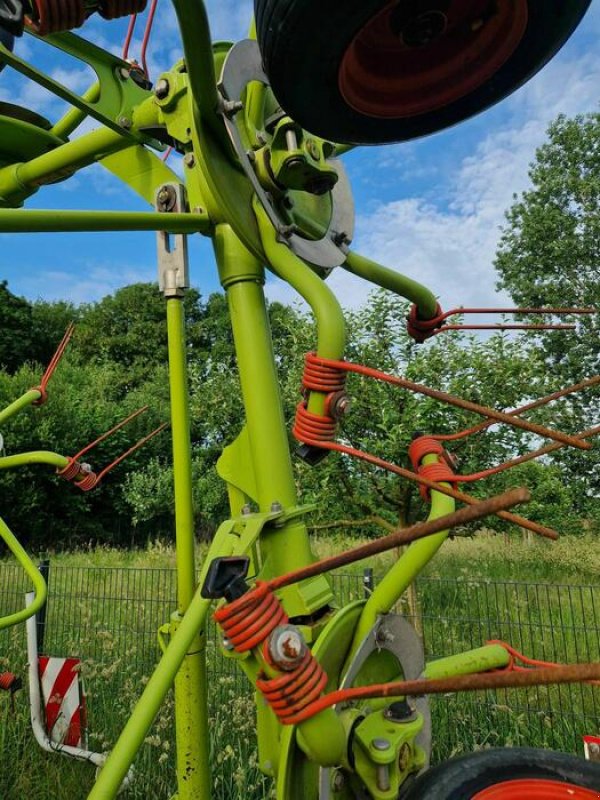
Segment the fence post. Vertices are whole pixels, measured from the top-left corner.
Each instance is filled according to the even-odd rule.
[[[46,616],[48,604],[48,599],[36,615],[37,637],[38,651],[39,653],[43,652],[44,638],[46,622]],[[49,586],[49,579],[50,563],[49,559],[43,559],[38,566],[39,571],[48,586]]]
[[[374,589],[374,583],[373,568],[365,568],[363,572],[363,590],[365,599],[368,599],[371,595]]]

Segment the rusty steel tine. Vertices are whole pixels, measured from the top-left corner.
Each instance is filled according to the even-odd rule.
[[[519,416],[528,411],[535,409],[555,400],[594,386],[600,384],[600,375],[589,378],[531,402],[507,413],[511,416]],[[439,434],[431,435],[432,438],[438,441],[455,441],[467,436],[484,430],[494,424],[495,420],[487,419],[476,425],[459,432],[452,434]],[[583,434],[580,434],[578,438],[583,438]]]
[[[419,394],[425,395],[443,402],[513,426],[552,440],[583,450],[590,449],[591,445],[570,435],[548,429],[543,426],[523,420],[516,416],[490,408],[409,380],[398,376],[386,376],[385,382],[397,385]],[[326,360],[325,363],[332,366],[338,366],[346,371],[373,377],[371,369],[360,365],[347,362]]]
[[[517,488],[465,507],[436,519],[416,524],[404,529],[399,529],[380,539],[352,549],[341,554],[320,560],[306,567],[285,574],[268,582],[272,589],[277,589],[380,553],[388,550],[463,524],[481,519],[489,515],[530,500],[531,494],[524,488]]]

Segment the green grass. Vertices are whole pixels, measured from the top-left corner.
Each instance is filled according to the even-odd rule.
[[[485,536],[448,541],[419,584],[419,615],[431,657],[479,645],[491,637],[503,637],[534,656],[567,660],[600,659],[600,609],[589,586],[598,586],[600,554],[590,538],[564,540],[558,543],[506,541],[501,537]],[[88,694],[90,744],[99,751],[110,748],[140,693],[158,655],[155,631],[168,617],[174,601],[174,550],[157,542],[143,551],[130,552],[101,549],[53,556],[46,650],[61,655],[81,655]],[[435,758],[440,759],[459,752],[495,745],[526,744],[577,751],[582,732],[597,733],[600,726],[600,691],[587,687],[553,688],[525,692],[445,697],[434,701]],[[269,784],[257,771],[251,696],[242,676],[232,673],[212,640],[210,645],[212,762],[215,800],[260,800],[268,796]],[[59,756],[44,754],[34,742],[29,725],[26,693],[17,694],[14,713],[6,696],[0,696],[0,751],[5,766],[0,772],[1,800],[35,800],[85,798],[93,780],[93,768]],[[168,800],[175,789],[173,761],[172,698],[167,699],[137,760],[135,784],[123,796],[130,800]],[[22,670],[26,664],[23,626],[0,633],[0,669]],[[19,572],[0,562],[0,613],[13,610],[26,585]],[[334,579],[342,601],[362,595],[362,563]],[[339,535],[314,542],[320,556],[342,551],[355,542]],[[376,572],[383,572],[394,556],[381,556],[372,563]],[[571,584],[572,590],[558,588],[556,584]],[[402,603],[404,612],[415,612]]]

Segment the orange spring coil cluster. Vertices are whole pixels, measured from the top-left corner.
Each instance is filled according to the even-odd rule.
[[[281,604],[268,583],[259,581],[254,588],[236,600],[218,609],[213,616],[236,651],[242,653],[263,645],[263,653],[267,661],[271,662],[266,645],[270,633],[277,627],[287,623],[288,618]],[[257,686],[283,724],[295,724],[297,715],[310,704],[319,698],[327,683],[327,676],[308,648],[302,660],[295,668],[275,678],[260,677],[257,681]]]
[[[452,483],[460,479],[453,471],[448,462],[449,457],[441,443],[429,436],[422,436],[413,440],[409,447],[408,453],[414,470],[420,475],[435,483],[445,482]],[[425,456],[432,454],[439,456],[442,460],[435,464],[423,465],[422,460]],[[420,485],[419,490],[423,498],[428,501],[430,497],[430,488]]]
[[[408,334],[418,343],[422,343],[432,336],[437,328],[441,325],[443,320],[441,307],[438,303],[434,316],[427,320],[420,319],[418,315],[418,307],[414,304],[411,306],[406,326]]]
[[[90,10],[83,0],[34,0],[35,14],[28,21],[32,28],[41,36],[74,29],[82,26]],[[98,7],[99,14],[106,19],[112,19],[142,12],[146,5],[147,0],[101,0]]]
[[[84,0],[34,0],[34,5],[37,16],[28,20],[32,27],[39,35],[43,36],[80,27],[84,23],[86,16],[86,9]]]
[[[108,20],[143,12],[147,4],[147,0],[102,0],[98,10],[100,15],[104,18]]]
[[[346,374],[343,370],[322,363],[314,353],[308,353],[305,357],[305,365],[302,382],[304,392],[315,391],[326,394],[326,414],[322,416],[308,411],[306,399],[300,402],[297,407],[293,433],[298,440],[307,442],[324,441],[331,441],[335,438],[336,420],[328,411],[330,402],[336,393],[343,391],[345,387]]]
[[[74,459],[70,459],[66,467],[60,470],[57,470],[57,474],[64,479],[74,482],[76,486],[84,491],[94,488],[97,481],[97,475],[93,472],[87,472],[84,477],[79,480],[75,479],[82,474],[81,464]]]

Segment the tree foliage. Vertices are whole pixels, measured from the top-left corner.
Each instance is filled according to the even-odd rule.
[[[554,306],[576,306],[596,309],[595,313],[579,318],[575,333],[556,332],[544,334],[536,344],[546,363],[544,390],[548,393],[600,372],[600,112],[570,119],[561,115],[549,128],[547,141],[538,151],[529,173],[531,187],[515,200],[508,212],[495,263],[499,276],[499,287],[507,290],[517,304],[527,307]],[[600,454],[597,446],[593,455],[579,453],[566,449],[555,459],[566,468],[570,481],[578,487],[579,504],[596,505],[600,491]],[[600,414],[600,394],[596,391],[588,391],[577,396],[573,402],[553,407],[551,412],[555,423],[567,430],[578,431],[597,425]]]

